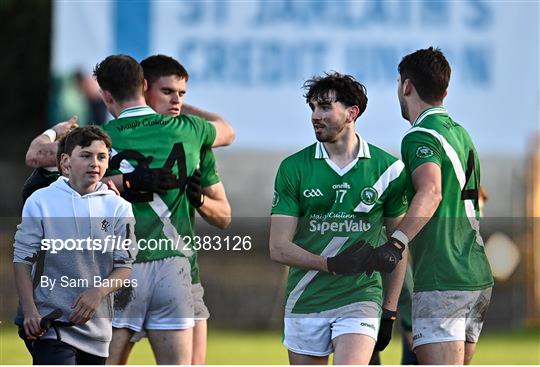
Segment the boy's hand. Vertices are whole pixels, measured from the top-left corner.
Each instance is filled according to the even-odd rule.
[[[74,301],[71,307],[73,310],[69,318],[70,321],[76,324],[84,324],[93,317],[104,296],[99,288],[92,288],[86,290],[79,295]]]
[[[24,316],[23,326],[28,340],[34,340],[39,337],[41,337],[44,333],[40,326],[40,322],[42,317],[39,313],[37,309],[33,309],[30,314]]]

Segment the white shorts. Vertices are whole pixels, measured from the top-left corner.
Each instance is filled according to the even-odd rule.
[[[289,350],[295,353],[314,356],[329,356],[334,350],[332,340],[339,336],[346,334],[363,334],[377,340],[380,319],[381,307],[374,302],[368,301],[356,303],[332,310],[310,314],[286,314],[284,321],[284,333],[283,344]]]
[[[194,305],[194,316],[195,321],[203,320],[207,320],[209,317],[209,312],[203,300],[204,290],[201,283],[192,284],[192,293]],[[138,342],[143,338],[147,336],[145,330],[134,333],[130,340],[130,342],[134,343]]]
[[[458,341],[465,341],[474,343],[478,341],[487,309],[490,301],[492,288],[475,291],[436,291],[414,292],[412,302],[413,344],[413,349],[424,344]]]
[[[132,288],[131,294],[127,295],[122,291],[115,293],[115,315],[113,321],[113,328],[128,328],[136,332],[146,329],[155,330],[172,330],[187,329],[194,326],[194,307],[191,286],[190,264],[186,257],[172,257],[165,259],[133,264],[131,279],[137,282],[137,286]]]
[[[201,283],[192,284],[192,294],[194,305],[194,317],[196,321],[203,320],[207,320],[210,316],[209,311],[207,307],[204,302],[203,295],[204,297],[204,289]]]

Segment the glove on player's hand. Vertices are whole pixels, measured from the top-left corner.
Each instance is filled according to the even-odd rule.
[[[201,183],[201,173],[200,169],[196,169],[193,174],[193,175],[189,177],[187,181],[186,194],[189,201],[195,208],[201,207],[204,201],[203,198]]]
[[[397,316],[397,312],[388,310],[383,308],[382,313],[381,322],[375,347],[375,351],[383,351],[389,343],[392,336],[392,332],[393,324]]]
[[[148,191],[157,193],[163,195],[170,189],[178,188],[179,183],[177,178],[170,169],[160,168],[147,168],[153,159],[151,156],[146,159],[145,164],[138,164],[134,171],[123,175],[123,184],[125,190],[142,191]]]
[[[327,267],[330,274],[346,274],[348,275],[357,274],[365,270],[365,264],[372,255],[373,249],[371,246],[364,241],[360,241],[339,254],[335,256],[327,258]]]
[[[394,270],[398,263],[402,258],[402,254],[406,246],[400,241],[392,237],[391,236],[386,243],[379,247],[375,248],[365,265],[366,274],[369,276],[375,271],[390,273]]]

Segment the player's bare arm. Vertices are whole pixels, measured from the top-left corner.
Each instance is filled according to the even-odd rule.
[[[441,168],[436,164],[431,162],[427,162],[417,167],[412,174],[412,181],[416,192],[410,204],[408,211],[400,224],[398,229],[406,235],[409,240],[413,239],[428,222],[436,211],[442,199]]]
[[[230,225],[231,219],[231,208],[227,198],[224,185],[220,182],[202,189],[202,194],[204,198],[203,204],[197,209],[198,213],[209,223],[221,229],[225,229]]]
[[[56,166],[57,140],[62,136],[66,134],[69,130],[78,126],[77,123],[78,117],[74,115],[68,121],[60,122],[48,130],[36,137],[31,143],[27,151],[25,161],[26,165],[33,168],[53,166]]]
[[[270,238],[269,242],[270,246],[270,256],[272,260],[288,266],[295,266],[301,268],[328,272],[326,258],[312,253],[293,243],[292,240],[297,228],[298,218],[296,217],[281,215],[272,215],[271,219]]]
[[[383,303],[383,308],[389,310],[393,311],[397,310],[397,306],[399,298],[401,292],[406,271],[408,258],[407,251],[404,251],[403,256],[392,273],[382,275],[386,277],[387,282],[385,284],[387,288],[385,290],[385,297]],[[387,218],[385,221],[386,231],[389,237],[392,235],[404,217],[403,215],[395,218]]]
[[[417,167],[412,174],[412,180],[416,193],[412,200],[407,213],[401,222],[391,234],[388,241],[383,245],[373,250],[373,254],[367,264],[366,270],[368,274],[375,270],[387,273],[392,273],[406,252],[407,246],[410,240],[414,238],[429,221],[435,212],[442,198],[441,192],[441,174],[440,167],[434,163],[428,162]]]
[[[234,129],[232,127],[223,117],[215,113],[203,110],[192,105],[184,103],[182,106],[181,113],[187,115],[194,115],[205,119],[212,123],[216,129],[216,138],[212,146],[215,147],[228,146],[234,141],[235,135]]]

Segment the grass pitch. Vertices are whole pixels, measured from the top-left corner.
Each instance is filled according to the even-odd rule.
[[[209,330],[207,364],[232,364],[236,365],[247,364],[287,364],[287,353],[281,342],[281,333],[273,331],[249,331]],[[482,335],[472,364],[509,365],[540,365],[540,330],[533,330],[516,332],[492,333]],[[0,324],[0,364],[31,364],[31,360],[22,342],[17,336],[15,327]],[[153,356],[147,339],[144,339],[135,346],[129,361],[130,364],[155,364]],[[400,359],[401,347],[399,335],[395,334],[388,348],[382,354],[381,359],[384,364],[399,364]]]

